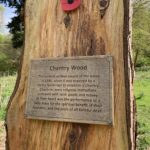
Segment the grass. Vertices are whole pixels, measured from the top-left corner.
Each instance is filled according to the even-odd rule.
[[[9,100],[10,96],[11,95],[15,84],[16,76],[16,75],[12,76],[6,76],[0,77],[0,121],[3,121],[5,117],[7,104]]]
[[[140,150],[146,150],[149,146],[150,148],[150,71],[143,71],[145,72],[140,71],[136,73],[135,84],[134,83],[135,94],[137,106],[137,122],[138,128],[137,145],[137,149]]]
[[[137,145],[137,149],[140,150],[147,150],[148,147],[150,147],[150,71],[138,71],[136,74],[135,82],[134,87],[135,91],[135,95],[137,104],[137,120],[138,130]],[[16,76],[16,75],[12,76],[6,76],[0,77],[1,92],[2,92],[0,96],[1,96],[0,114],[0,119],[1,121],[4,120],[5,116],[6,108],[9,98],[13,90],[15,84]]]

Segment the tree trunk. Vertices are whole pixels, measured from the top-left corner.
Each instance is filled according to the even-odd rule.
[[[107,5],[104,6],[105,2],[104,0],[82,0],[81,5],[78,9],[72,12],[66,13],[61,10],[60,0],[26,0],[25,17],[25,45],[21,70],[19,74],[15,89],[10,101],[8,108],[6,120],[7,138],[7,148],[11,150],[135,150],[135,138],[134,101],[132,93],[132,68],[133,66],[131,62],[129,38],[130,36],[130,19],[129,12],[130,0],[113,0],[107,1]],[[27,91],[27,83],[29,75],[29,64],[31,59],[36,58],[64,57],[73,56],[82,56],[105,55],[108,54],[114,56],[114,112],[114,127],[99,125],[77,124],[73,123],[57,122],[33,120],[29,120],[24,117]]]

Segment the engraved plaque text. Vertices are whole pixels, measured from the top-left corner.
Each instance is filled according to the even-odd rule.
[[[42,59],[31,60],[30,72],[28,86],[27,98],[26,111],[26,117],[30,119],[38,119],[56,121],[74,122],[94,124],[98,124],[113,125],[113,84],[112,80],[113,76],[112,56],[93,56],[91,57],[62,58]]]

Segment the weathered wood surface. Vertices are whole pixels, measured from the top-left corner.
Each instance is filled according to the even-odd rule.
[[[133,146],[134,141],[130,142],[134,134],[131,135],[132,131],[131,120],[130,98],[131,94],[129,89],[130,81],[129,73],[130,69],[128,45],[129,22],[129,0],[110,0],[110,3],[104,16],[101,19],[99,4],[99,0],[82,0],[82,3],[79,9],[68,14],[64,13],[61,8],[60,1],[56,0],[26,0],[25,27],[25,46],[22,64],[22,68],[13,94],[9,104],[6,121],[7,125],[7,148],[11,150],[123,150],[134,149]],[[115,119],[114,117],[115,127],[96,125],[76,124],[45,121],[31,120],[25,119],[24,115],[25,111],[25,103],[27,91],[27,83],[29,72],[29,63],[32,58],[44,58],[55,57],[80,56],[100,55],[108,54],[114,56],[114,91]]]

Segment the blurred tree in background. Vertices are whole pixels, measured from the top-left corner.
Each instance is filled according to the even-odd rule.
[[[17,48],[19,49],[14,49],[12,46],[12,42],[11,37],[12,39],[11,35],[0,35],[0,72],[9,72],[9,74],[11,74],[17,71],[17,70],[19,66],[20,58],[19,60],[21,53],[21,49]]]
[[[148,0],[135,0],[133,3],[133,43],[134,61],[135,67],[137,67],[150,66],[150,1]]]
[[[20,59],[19,60],[21,53],[21,49],[19,48],[13,48],[12,39],[13,39],[11,34],[4,34],[4,19],[3,15],[5,10],[3,6],[1,4],[0,7],[0,76],[2,72],[3,73],[9,72],[9,74],[11,74],[17,71],[17,69],[19,65],[19,61]],[[22,35],[21,37],[23,37]]]
[[[12,43],[14,48],[19,48],[23,46],[24,36],[24,4],[25,0],[0,0],[0,3],[12,8],[15,8],[15,12],[16,16],[12,18],[11,22],[8,23],[8,27],[10,32],[12,35]]]

